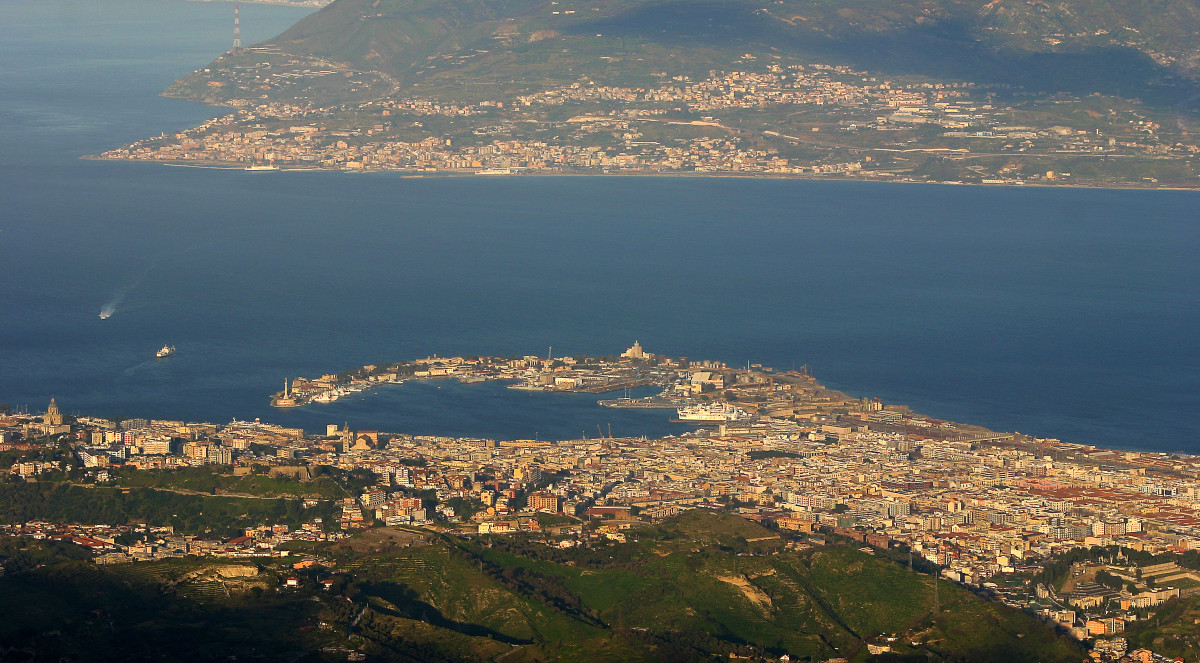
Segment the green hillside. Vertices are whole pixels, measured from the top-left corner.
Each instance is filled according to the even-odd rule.
[[[602,651],[612,651],[612,660],[695,660],[714,656],[790,654],[795,659],[819,660],[835,656],[867,661],[867,644],[890,645],[894,653],[938,660],[1077,660],[1080,652],[1026,615],[983,600],[944,581],[935,593],[932,578],[846,547],[798,552],[781,552],[782,541],[772,532],[735,516],[695,511],[661,526],[629,532],[630,542],[569,551],[522,539],[456,540],[414,551],[356,558],[339,567],[355,573],[354,588],[368,598],[373,609],[390,619],[418,619],[467,636],[481,636],[515,645],[535,660],[602,660]]]
[[[777,534],[733,515],[695,511],[657,526],[627,530],[628,543],[605,542],[564,549],[529,537],[442,538],[428,545],[375,552],[377,545],[336,544],[318,551],[324,566],[297,573],[286,559],[212,560],[193,558],[100,567],[69,559],[69,549],[33,543],[25,558],[40,560],[40,568],[26,563],[0,579],[0,607],[10,617],[0,629],[0,646],[74,658],[96,643],[133,658],[186,645],[189,660],[214,660],[232,654],[257,660],[344,660],[346,651],[362,651],[372,660],[419,661],[647,661],[688,661],[789,655],[796,660],[1028,661],[1079,661],[1081,651],[1027,615],[984,600],[959,587],[886,560],[845,546],[787,551]],[[299,589],[279,588],[289,574],[301,578]],[[12,543],[2,549],[12,558],[22,544]],[[328,591],[317,582],[326,577],[334,583]],[[873,656],[868,646],[890,648]]]
[[[995,1],[776,0],[770,4],[745,0],[563,0],[555,3],[532,0],[338,0],[266,44],[280,52],[342,63],[359,72],[377,71],[392,77],[402,89],[417,84],[426,90],[464,86],[508,87],[515,91],[587,78],[624,82],[660,70],[697,75],[713,68],[727,69],[742,53],[767,51],[784,58],[848,64],[883,73],[924,75],[1085,94],[1095,92],[1176,104],[1195,92],[1186,76],[1200,63],[1195,47],[1200,28],[1200,6],[1193,0],[1150,1],[1074,0],[1059,3]]]
[[[1194,594],[1170,600],[1155,614],[1154,619],[1131,625],[1125,635],[1128,639],[1131,649],[1139,647],[1150,648],[1164,656],[1181,657],[1186,661],[1196,661],[1200,651],[1200,631],[1197,627],[1200,622],[1200,595]]]
[[[289,525],[295,527],[316,517],[332,517],[332,503],[324,502],[314,507],[305,507],[303,500],[285,497],[270,499],[193,494],[139,487],[124,489],[109,487],[88,487],[60,482],[0,483],[0,523],[21,523],[33,520],[79,523],[127,523],[133,521],[170,525],[179,533],[198,534],[208,532],[230,537],[241,533],[247,521]],[[171,478],[165,477],[162,482],[169,486]]]

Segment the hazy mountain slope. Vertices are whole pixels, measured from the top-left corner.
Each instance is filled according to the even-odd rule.
[[[289,52],[322,57],[353,64],[362,69],[379,69],[395,75],[402,75],[432,55],[445,52],[454,52],[486,38],[505,20],[516,20],[543,3],[536,0],[457,0],[450,2],[439,0],[352,0],[335,2],[316,13],[307,17],[272,41]]]
[[[608,0],[544,2],[533,0],[338,0],[269,42],[284,51],[347,63],[360,70],[381,70],[407,83],[431,79],[479,79],[486,82],[560,80],[599,75],[617,58],[621,75],[634,75],[676,62],[693,68],[727,66],[742,52],[770,52],[781,56],[842,62],[892,74],[926,74],[1081,93],[1094,91],[1175,103],[1195,92],[1174,75],[1194,69],[1200,36],[1200,8],[1195,0],[1072,0],[1056,3],[998,0],[992,2],[943,0],[882,2],[878,0],[777,0],[767,3],[744,0]]]

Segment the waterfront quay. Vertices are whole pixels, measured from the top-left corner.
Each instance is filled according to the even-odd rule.
[[[511,382],[511,389],[539,392],[568,392],[602,394],[652,385],[658,385],[684,394],[713,389],[716,384],[706,378],[695,384],[682,385],[689,375],[681,362],[645,354],[637,343],[619,357],[558,357],[547,356],[493,357],[468,356],[444,357],[434,356],[416,360],[367,365],[349,371],[312,378],[298,377],[284,383],[284,390],[271,395],[271,405],[278,407],[293,407],[332,402],[344,396],[388,384],[399,384],[411,380],[454,379],[466,384],[495,380]],[[711,368],[718,365],[710,362],[699,366]],[[687,402],[675,399],[680,405]]]

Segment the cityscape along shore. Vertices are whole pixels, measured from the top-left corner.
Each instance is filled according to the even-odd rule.
[[[585,81],[529,93],[468,100],[413,89],[401,94],[399,83],[380,71],[358,72],[330,60],[285,55],[269,45],[231,51],[172,86],[166,94],[236,109],[186,130],[144,139],[88,158],[238,168],[251,171],[319,170],[440,175],[712,175],[963,184],[1163,188],[1195,189],[1197,178],[1191,163],[1198,149],[1193,138],[1147,108],[1113,99],[1017,94],[1005,86],[888,77],[842,65],[788,64],[767,55],[746,53],[735,70],[712,70],[704,77],[658,72],[636,86]],[[326,85],[355,90],[335,104]]]
[[[618,357],[432,357],[289,381],[271,400],[278,407],[313,407],[362,390],[415,379],[506,380],[517,390],[604,393],[603,406],[662,408],[665,415],[698,427],[688,433],[657,439],[616,437],[598,426],[596,436],[567,440],[495,440],[359,430],[333,423],[322,435],[256,421],[223,424],[63,416],[54,400],[43,414],[10,413],[0,421],[0,450],[12,457],[11,479],[130,490],[135,487],[229,499],[287,498],[299,502],[296,522],[238,522],[238,537],[214,537],[190,532],[185,520],[94,524],[36,519],[2,524],[2,534],[69,541],[87,549],[96,563],[113,564],[196,555],[236,557],[286,555],[296,541],[338,541],[370,527],[400,528],[415,536],[536,535],[559,547],[587,546],[589,541],[627,541],[642,528],[696,509],[725,511],[770,527],[791,547],[821,547],[850,539],[869,551],[905,551],[936,565],[942,577],[1039,616],[1093,647],[1095,660],[1116,660],[1127,652],[1121,634],[1128,626],[1151,617],[1163,602],[1200,592],[1200,459],[1164,453],[1122,451],[993,431],[913,413],[910,408],[828,390],[806,371],[655,356],[636,343]],[[355,493],[316,490],[333,472],[365,479]],[[248,488],[258,476],[289,482],[280,494]],[[663,393],[638,399],[618,395],[623,389],[659,384]],[[172,476],[195,477],[198,471],[210,482],[198,490]]]

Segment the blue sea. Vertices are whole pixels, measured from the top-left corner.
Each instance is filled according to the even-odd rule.
[[[465,385],[444,381],[388,387],[329,405],[279,412],[267,404],[285,378],[333,372],[372,362],[454,354],[617,354],[638,339],[651,353],[788,367],[805,365],[832,388],[903,404],[933,416],[1100,446],[1200,453],[1200,195],[1191,192],[974,187],[809,181],[633,177],[405,178],[390,174],[242,172],[79,160],[134,139],[189,127],[223,110],[157,96],[171,81],[212,60],[231,43],[232,4],[177,0],[9,0],[0,4],[0,375],[0,402],[38,411],[54,396],[67,413],[225,421],[236,417],[323,429],[328,422],[388,431],[561,439],[611,428],[617,436],[678,433],[663,411],[608,411],[584,395],[529,395],[492,383]],[[248,44],[279,33],[309,10],[243,3],[242,38]],[[165,343],[178,347],[175,357],[155,361],[154,352]],[[115,307],[107,321],[97,316],[105,304]]]

